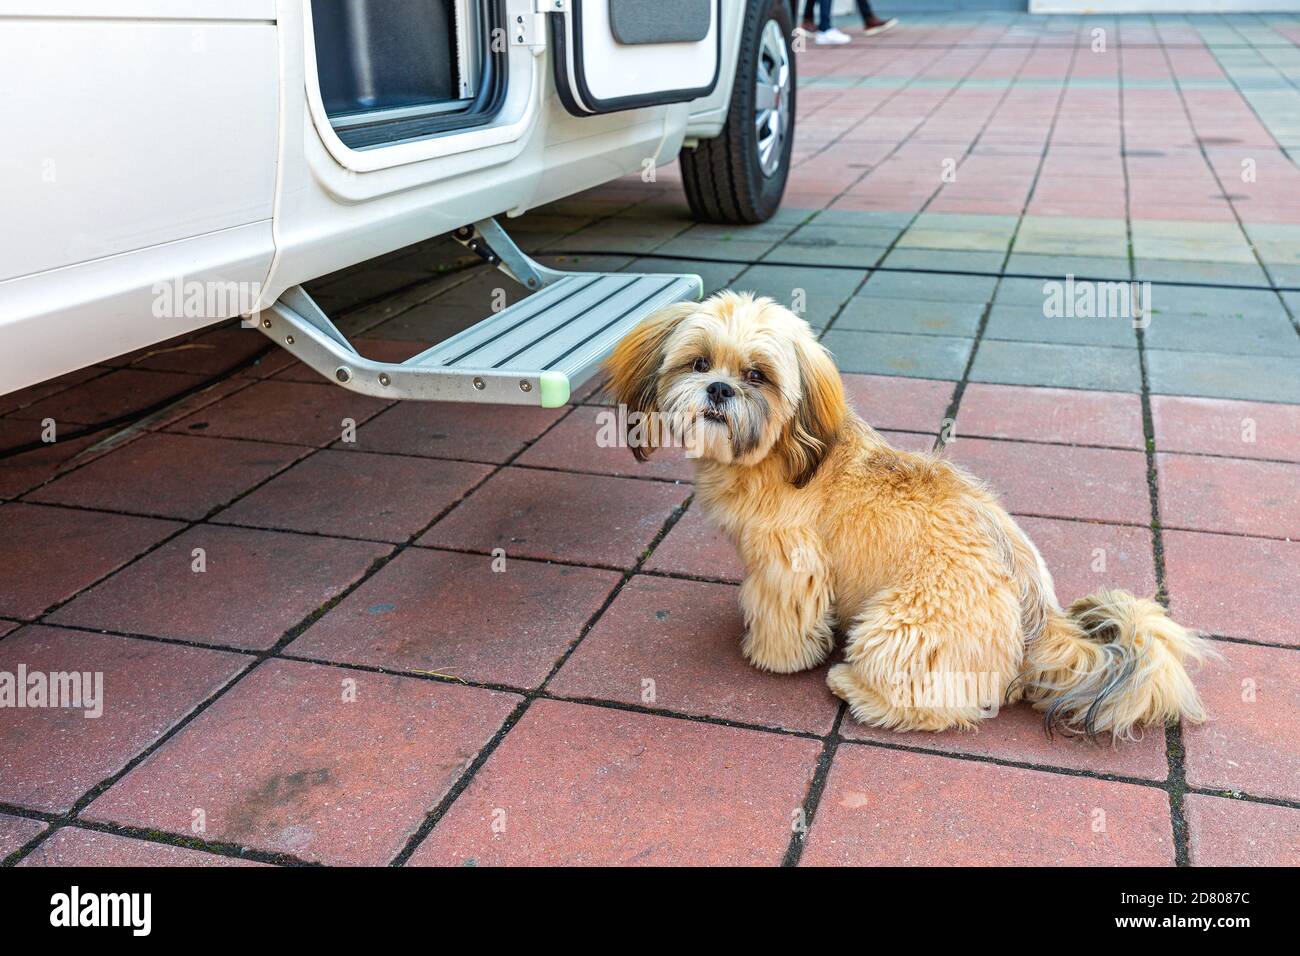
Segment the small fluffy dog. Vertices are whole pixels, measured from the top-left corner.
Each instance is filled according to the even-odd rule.
[[[1049,728],[1127,738],[1141,725],[1206,716],[1184,663],[1205,657],[1208,644],[1170,619],[1159,604],[1114,589],[1083,598],[1062,611],[1040,553],[991,492],[975,479],[940,457],[894,450],[847,406],[838,369],[805,322],[769,299],[724,291],[702,303],[676,304],[646,319],[622,341],[606,364],[611,394],[631,412],[660,416],[674,432],[688,431],[696,462],[697,499],[736,545],[747,571],[739,593],[746,627],[741,652],[759,669],[784,673],[813,668],[832,652],[837,625],[846,631],[845,661],[829,669],[827,683],[863,723],[900,730],[970,728],[1004,701],[1028,700],[1045,713]],[[639,460],[648,457],[656,430],[638,427],[628,438]]]

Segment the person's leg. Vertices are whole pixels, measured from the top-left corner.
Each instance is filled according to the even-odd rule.
[[[815,22],[815,11],[817,0],[806,0],[803,7],[802,18],[802,27],[810,31],[816,29]]]
[[[833,26],[831,10],[833,0],[817,0],[817,10],[818,20],[816,26],[815,42],[819,45],[836,45],[850,42],[850,37]]]
[[[893,18],[882,19],[874,13],[869,0],[857,0],[857,6],[864,22],[864,34],[870,36],[891,28],[897,24],[897,20]]]

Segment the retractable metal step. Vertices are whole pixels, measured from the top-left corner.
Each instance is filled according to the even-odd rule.
[[[618,341],[643,318],[666,305],[702,296],[702,281],[697,275],[563,272],[542,266],[523,254],[492,219],[456,232],[457,239],[522,285],[537,290],[530,296],[401,363],[376,362],[363,357],[300,286],[286,291],[258,321],[259,329],[317,372],[349,389],[373,396],[405,399],[556,406],[566,403],[572,391],[590,378]]]

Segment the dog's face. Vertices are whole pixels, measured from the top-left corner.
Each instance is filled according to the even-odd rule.
[[[726,465],[751,466],[776,453],[786,462],[788,479],[800,487],[812,478],[843,423],[846,412],[841,381],[828,352],[814,339],[807,323],[770,299],[724,291],[701,303],[684,303],[668,307],[644,321],[621,342],[607,363],[611,393],[631,411],[655,415],[698,456]],[[649,456],[649,438],[631,440],[633,451],[640,460]],[[654,429],[641,429],[639,435],[654,435]]]

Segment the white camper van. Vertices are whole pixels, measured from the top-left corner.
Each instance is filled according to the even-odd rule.
[[[790,0],[0,0],[0,113],[5,143],[0,155],[0,394],[238,315],[249,316],[263,333],[341,386],[384,397],[558,405],[590,374],[620,336],[653,308],[701,294],[697,276],[558,272],[530,260],[508,239],[509,216],[679,156],[689,205],[700,220],[729,223],[762,222],[778,208],[788,174],[795,109],[794,25]],[[362,358],[301,287],[301,283],[424,239],[450,233],[535,293],[401,364]],[[182,282],[235,291],[200,314],[156,316],[157,289]]]

